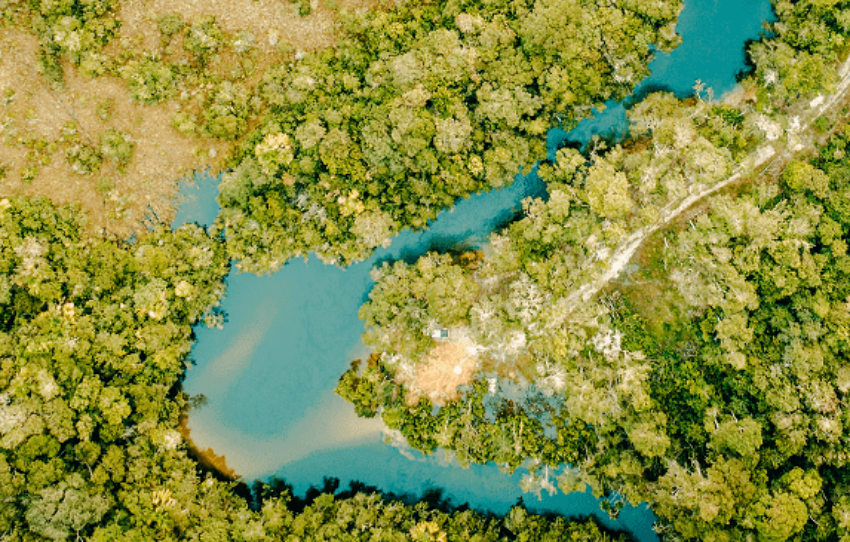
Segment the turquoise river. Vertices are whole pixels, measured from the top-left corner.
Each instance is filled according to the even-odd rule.
[[[190,414],[189,425],[192,439],[200,449],[213,448],[245,481],[277,475],[287,480],[301,496],[310,485],[320,485],[323,477],[337,477],[344,488],[352,479],[393,493],[420,495],[427,489],[440,489],[453,504],[467,503],[474,509],[505,513],[521,496],[532,511],[554,511],[567,516],[596,515],[606,526],[627,530],[642,542],[658,539],[652,528],[655,517],[646,505],[624,508],[615,521],[610,519],[590,492],[538,497],[520,491],[521,470],[509,476],[491,465],[463,469],[437,454],[426,457],[406,449],[401,442],[388,442],[380,421],[358,419],[349,405],[332,392],[351,360],[368,354],[360,339],[364,327],[357,314],[372,285],[369,272],[376,263],[401,259],[412,260],[430,250],[461,246],[473,248],[486,242],[488,234],[518,215],[523,197],[545,195],[545,185],[531,171],[506,188],[469,197],[439,215],[424,232],[401,232],[389,248],[379,250],[370,259],[344,269],[324,265],[316,258],[290,260],[279,272],[267,277],[233,273],[227,277],[227,292],[222,304],[228,320],[223,330],[196,329],[197,341],[192,353],[194,364],[183,383],[188,394],[205,394],[209,403]],[[682,96],[691,94],[696,79],[713,88],[716,97],[735,88],[736,74],[745,68],[744,46],[747,40],[758,39],[764,21],[773,17],[769,0],[686,0],[677,28],[684,42],[670,54],[658,53],[650,66],[652,74],[635,93],[664,88]],[[200,174],[181,188],[181,201],[173,227],[190,221],[209,226],[218,212],[216,180]],[[555,128],[549,134],[550,157],[564,140],[586,143],[594,134],[626,134],[625,106],[611,102],[608,107],[567,134]]]

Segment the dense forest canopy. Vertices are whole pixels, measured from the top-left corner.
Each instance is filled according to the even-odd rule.
[[[491,237],[484,253],[476,257],[432,253],[413,263],[386,263],[372,272],[378,282],[360,313],[367,326],[363,340],[380,354],[345,373],[336,390],[366,416],[379,415],[415,448],[429,453],[442,448],[463,464],[494,462],[509,472],[524,466],[523,487],[533,493],[592,489],[615,515],[624,502],[648,502],[662,522],[657,527],[669,540],[832,540],[848,536],[847,423],[843,402],[848,389],[846,307],[849,168],[845,152],[850,132],[841,126],[813,161],[794,161],[788,157],[805,150],[803,124],[826,130],[836,119],[807,117],[838,81],[834,67],[846,54],[848,5],[841,2],[777,2],[773,36],[749,47],[754,72],[743,83],[742,99],[712,104],[698,84],[695,97],[683,101],[665,93],[651,94],[629,110],[632,138],[611,148],[599,141],[584,154],[566,147],[539,170],[548,187],[549,199],[526,199],[522,217]],[[626,244],[666,222],[679,204],[724,182],[738,170],[739,186],[694,209],[649,240],[640,255],[639,269],[588,298],[589,285],[601,282]],[[445,344],[459,345],[477,361],[477,374],[463,386],[459,398],[427,388],[426,374]],[[755,160],[768,165],[767,174],[745,169]]]
[[[243,143],[220,187],[221,221],[228,239],[228,250],[241,269],[256,272],[275,271],[290,257],[313,251],[326,262],[344,264],[364,258],[405,227],[419,228],[460,197],[510,183],[519,170],[526,171],[545,154],[545,134],[553,125],[571,126],[607,99],[623,99],[647,73],[651,44],[664,51],[679,43],[673,27],[682,5],[678,2],[606,2],[564,0],[500,1],[405,2],[381,14],[350,15],[344,22],[343,37],[335,48],[307,55],[298,62],[282,65],[266,74],[258,92],[270,110]]]
[[[710,211],[666,239],[671,247],[655,265],[668,267],[660,288],[667,288],[667,318],[635,307],[647,303],[639,286],[626,295],[615,291],[561,323],[551,309],[563,295],[563,262],[583,258],[568,237],[554,240],[559,251],[533,252],[538,236],[528,235],[532,222],[566,220],[554,198],[494,240],[494,254],[473,270],[448,257],[429,256],[410,266],[401,262],[385,269],[363,313],[369,327],[366,339],[386,352],[380,361],[344,375],[337,390],[365,415],[380,413],[388,425],[401,431],[413,447],[430,453],[438,447],[452,451],[461,464],[495,462],[510,471],[537,462],[523,482],[528,491],[580,490],[587,483],[597,494],[619,494],[635,504],[646,500],[672,530],[685,538],[742,540],[751,533],[760,540],[823,539],[845,528],[847,445],[843,399],[848,389],[846,304],[847,292],[848,164],[841,156],[850,132],[833,140],[815,164],[793,162],[777,184],[762,185],[735,197],[716,198]],[[416,363],[432,345],[422,329],[436,321],[451,328],[453,341],[468,337],[474,343],[484,371],[459,399],[435,410],[424,396],[414,405],[404,400],[416,383]],[[512,371],[529,381],[520,400],[503,398],[503,381]],[[581,210],[556,231],[593,231]],[[446,289],[464,293],[441,303],[428,296]]]
[[[187,401],[179,386],[192,344],[192,324],[205,320],[210,325],[219,325],[221,316],[210,309],[221,296],[229,266],[223,243],[192,224],[173,231],[159,229],[133,245],[80,237],[82,215],[70,208],[56,208],[44,199],[13,198],[0,200],[0,425],[0,530],[5,540],[305,540],[441,540],[463,538],[485,541],[509,540],[521,535],[525,540],[629,540],[625,534],[610,533],[591,520],[575,522],[537,516],[516,505],[504,518],[444,507],[440,509],[382,496],[359,485],[338,495],[332,482],[298,500],[282,482],[256,483],[252,491],[236,493],[234,484],[200,472],[178,429],[178,418]]]
[[[569,126],[605,99],[623,97],[646,75],[651,43],[668,50],[678,39],[673,30],[680,3],[515,2],[400,4],[384,11],[346,14],[337,47],[295,55],[260,74],[252,34],[226,34],[211,17],[187,21],[177,13],[158,18],[159,48],[141,51],[118,37],[120,1],[8,2],[1,5],[3,26],[24,29],[38,37],[40,72],[58,93],[73,76],[121,78],[132,100],[149,107],[173,100],[183,101],[171,121],[177,131],[191,136],[238,142],[232,170],[221,183],[224,237],[189,224],[172,232],[158,223],[129,243],[86,234],[86,215],[40,198],[11,197],[0,200],[0,476],[0,532],[10,540],[290,539],[477,540],[627,540],[627,535],[606,532],[593,521],[573,522],[529,514],[519,505],[501,519],[462,509],[442,511],[353,488],[336,496],[333,483],[299,500],[282,483],[258,484],[250,491],[200,470],[178,430],[179,417],[190,404],[180,387],[193,341],[192,325],[220,326],[224,320],[217,308],[233,258],[247,271],[276,270],[288,257],[311,250],[342,264],[363,257],[404,226],[419,227],[461,195],[509,183],[517,171],[542,156],[544,132],[555,123]],[[3,127],[6,144],[26,151],[25,165],[15,173],[26,186],[59,153],[75,175],[91,179],[104,199],[130,203],[105,173],[122,177],[137,157],[135,136],[110,124],[114,104],[104,101],[95,108],[104,123],[95,138],[77,123],[65,123],[57,140],[20,132],[15,112]],[[3,107],[13,106],[21,97],[5,94]],[[108,217],[121,219],[119,206]]]
[[[221,182],[222,217],[214,229],[154,227],[130,244],[84,234],[85,214],[35,198],[0,198],[0,532],[10,540],[66,539],[381,540],[626,540],[596,524],[530,515],[519,505],[503,517],[417,505],[356,487],[338,494],[332,481],[301,500],[279,481],[248,490],[199,470],[177,428],[189,401],[180,390],[196,324],[222,325],[218,304],[231,264],[255,273],[274,272],[290,257],[313,251],[326,261],[343,265],[365,257],[405,226],[419,228],[461,196],[504,185],[543,156],[544,134],[555,124],[569,128],[604,100],[624,98],[646,74],[652,50],[673,48],[680,2],[546,0],[401,2],[379,11],[340,14],[341,31],[335,47],[298,53],[258,71],[252,34],[226,34],[212,18],[160,17],[158,51],[142,52],[116,44],[116,0],[0,3],[3,25],[22,24],[39,38],[41,73],[60,89],[69,64],[89,77],[119,76],[134,101],[147,106],[184,99],[171,122],[180,133],[232,143],[231,168]],[[837,0],[774,1],[778,19],[769,37],[749,46],[753,70],[737,103],[707,103],[700,87],[692,100],[654,93],[629,109],[633,139],[611,147],[597,141],[586,154],[567,148],[539,169],[550,197],[525,201],[524,216],[493,236],[484,255],[430,254],[416,262],[387,264],[374,272],[378,282],[361,314],[367,325],[365,341],[380,354],[343,375],[337,390],[364,416],[378,415],[414,447],[428,453],[442,447],[464,465],[493,461],[507,471],[527,467],[522,486],[530,492],[592,489],[614,515],[625,501],[651,503],[667,540],[835,540],[850,537],[845,396],[850,389],[847,365],[850,195],[849,129],[839,129],[814,160],[784,161],[781,173],[723,194],[661,234],[642,255],[640,271],[587,300],[575,292],[603,276],[623,240],[657,223],[684,198],[711,190],[771,141],[786,153],[805,149],[803,128],[831,129],[835,118],[806,119],[807,110],[840,82],[833,66],[847,56],[850,4]],[[81,176],[93,178],[106,167],[122,176],[137,151],[129,133],[105,127],[95,140],[69,123],[56,141],[3,134],[28,154],[21,173],[34,177],[56,151]],[[459,397],[419,387],[421,369],[444,330],[480,364]],[[119,200],[107,178],[97,188]]]

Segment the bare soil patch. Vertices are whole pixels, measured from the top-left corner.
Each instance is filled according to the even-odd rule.
[[[180,108],[189,106],[186,99],[173,99],[151,107],[131,100],[126,83],[117,77],[88,78],[64,61],[65,90],[54,90],[37,69],[37,38],[22,30],[3,26],[0,30],[0,197],[18,195],[45,196],[58,204],[77,203],[88,216],[88,232],[125,238],[145,230],[144,225],[152,221],[171,222],[178,181],[198,170],[210,169],[213,176],[235,144],[206,137],[181,134],[170,123]],[[303,18],[298,12],[299,4],[280,0],[128,0],[121,2],[117,17],[121,22],[120,32],[104,52],[115,59],[128,52],[135,58],[143,51],[162,52],[163,41],[157,23],[162,15],[178,13],[188,22],[211,16],[230,37],[243,30],[253,34],[256,51],[248,74],[232,52],[224,52],[207,68],[227,79],[235,76],[250,88],[256,85],[266,68],[291,56],[295,52],[317,50],[333,44],[337,30],[338,9],[369,9],[380,5],[380,0],[311,0],[311,14]],[[102,134],[110,128],[126,135],[136,145],[132,161],[122,170],[106,159],[96,172],[82,174],[75,172],[65,156],[68,145],[62,128],[72,121],[82,143],[96,148]],[[168,47],[175,59],[186,56],[178,42]]]
[[[414,379],[406,397],[406,402],[410,405],[415,405],[423,395],[436,406],[442,406],[447,402],[458,399],[457,387],[470,383],[477,367],[477,358],[468,353],[469,340],[455,342],[440,342],[426,355],[421,364],[417,366]]]

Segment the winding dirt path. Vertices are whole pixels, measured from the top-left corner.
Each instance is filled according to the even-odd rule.
[[[839,80],[833,92],[826,96],[818,97],[811,101],[805,114],[800,116],[799,128],[785,138],[788,143],[781,151],[776,150],[780,142],[766,143],[760,146],[736,166],[728,178],[702,191],[677,202],[672,202],[661,209],[661,217],[654,223],[634,231],[615,249],[608,261],[609,267],[599,276],[579,287],[566,297],[559,300],[553,313],[560,316],[554,318],[552,325],[560,325],[582,303],[589,301],[620,274],[646,239],[655,232],[669,224],[695,204],[736,182],[770,160],[785,163],[802,151],[813,146],[813,141],[804,141],[815,120],[829,111],[847,97],[850,86],[850,57],[838,68]],[[798,140],[796,145],[791,145],[792,137]]]

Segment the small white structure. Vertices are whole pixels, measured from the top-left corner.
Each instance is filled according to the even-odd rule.
[[[444,328],[439,328],[434,330],[430,333],[431,338],[438,339],[445,339],[449,338],[449,333],[448,329]]]

